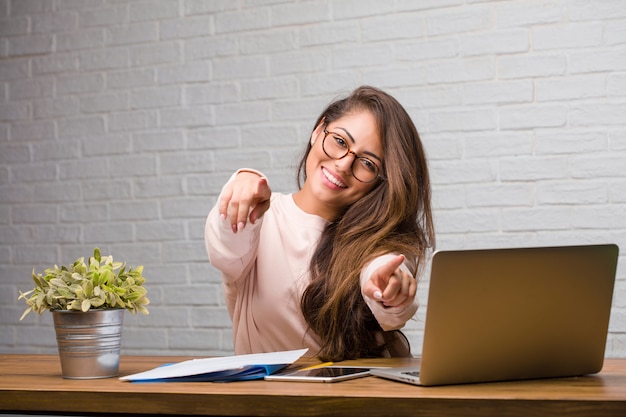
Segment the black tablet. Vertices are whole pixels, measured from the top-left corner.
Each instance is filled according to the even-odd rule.
[[[314,382],[335,382],[363,377],[370,375],[370,368],[360,367],[328,366],[310,369],[303,369],[291,372],[280,374],[276,374],[265,376],[265,380],[272,381]]]

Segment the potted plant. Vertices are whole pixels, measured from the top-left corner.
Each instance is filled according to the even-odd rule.
[[[142,266],[126,268],[126,263],[114,262],[112,256],[102,257],[99,248],[95,248],[86,265],[83,256],[68,267],[56,265],[45,270],[43,274],[31,273],[36,286],[31,290],[20,294],[18,299],[24,299],[28,307],[24,312],[20,320],[32,311],[41,314],[47,310],[52,311],[63,377],[74,379],[106,378],[118,375],[123,315],[125,310],[135,313],[148,314],[146,290],[143,286],[145,279]]]

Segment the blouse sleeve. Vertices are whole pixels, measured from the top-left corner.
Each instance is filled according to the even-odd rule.
[[[231,283],[247,273],[251,267],[256,256],[259,239],[259,232],[262,224],[263,216],[253,224],[248,223],[242,231],[233,234],[229,221],[220,219],[219,210],[219,197],[218,201],[208,214],[205,225],[205,245],[209,258],[210,263],[222,272],[226,283]],[[231,182],[240,171],[252,172],[264,177],[262,173],[249,169],[241,169],[234,173],[226,184]]]
[[[407,321],[413,317],[418,308],[418,301],[416,296],[411,304],[401,307],[385,307],[382,302],[373,299],[362,293],[363,298],[383,330],[387,331],[400,329],[405,325]],[[360,277],[361,289],[365,284],[369,280],[373,273],[387,262],[396,256],[395,254],[386,254],[376,258],[364,267],[361,272]],[[404,271],[410,274],[409,268],[404,263],[399,267]]]

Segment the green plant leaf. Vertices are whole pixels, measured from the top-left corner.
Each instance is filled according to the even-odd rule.
[[[81,299],[85,298],[83,287],[79,284],[72,284],[69,288],[70,291],[74,294],[75,294],[75,297]]]
[[[41,309],[44,303],[45,299],[45,294],[42,292],[36,295],[36,297],[35,304],[38,310]]]
[[[114,295],[118,296],[122,296],[126,294],[127,294],[127,292],[126,288],[118,286],[116,287],[111,287],[111,291]]]
[[[66,283],[63,279],[59,278],[54,278],[49,281],[50,286],[52,286],[60,288],[67,288],[67,284]]]
[[[119,295],[114,293],[115,301],[116,299],[116,304],[120,306],[121,307],[125,307],[125,303]]]
[[[45,297],[47,305],[52,306],[54,305],[55,293],[53,289],[49,289],[46,293]],[[69,294],[69,290],[64,289],[68,292]]]
[[[135,302],[135,304],[139,306],[139,305],[144,306],[149,304],[150,302],[150,300],[145,296],[138,298]]]
[[[41,275],[35,273],[34,269],[32,273],[32,278],[35,284],[35,286],[43,287],[43,286],[47,285],[47,283]]]
[[[142,294],[135,292],[131,292],[127,295],[126,300],[128,301],[135,302],[140,298],[142,297]]]
[[[143,274],[144,269],[141,265],[134,269],[126,266],[125,262],[114,261],[111,255],[103,257],[100,250],[96,247],[92,256],[88,258],[88,266],[83,257],[79,258],[69,267],[56,265],[45,269],[43,274],[39,274],[32,270],[31,276],[35,286],[32,290],[25,292],[20,291],[18,299],[23,299],[27,307],[20,319],[24,318],[29,312],[34,311],[41,313],[47,310],[76,310],[85,311],[96,308],[124,308],[134,313],[149,314],[145,306],[149,304],[146,290],[143,286],[146,280]]]
[[[29,291],[22,293],[24,292],[19,291],[20,295],[18,296],[18,300],[23,299],[23,298],[26,299],[28,295],[34,292],[36,290],[34,289]]]
[[[115,275],[111,269],[106,268],[101,271],[101,280],[100,280],[102,284],[110,284],[114,281],[115,277]]]
[[[87,280],[83,282],[83,286],[82,286],[84,293],[85,297],[89,298],[93,296],[94,292],[94,288],[93,283],[92,281]]]
[[[89,301],[92,307],[97,308],[101,307],[105,303],[106,299],[105,298],[97,297],[92,297],[94,298],[90,298]]]
[[[98,269],[100,265],[100,261],[95,259],[94,257],[90,257],[89,260],[89,269],[90,271]]]
[[[63,287],[58,287],[60,288],[56,288],[56,292],[52,288],[49,294],[54,294],[56,293],[56,295],[62,298],[71,299],[69,300],[76,298],[76,294],[69,290],[69,288]],[[51,304],[50,300],[48,304]]]
[[[20,321],[29,314],[32,310],[32,308],[27,308],[23,313],[21,317],[20,316]]]

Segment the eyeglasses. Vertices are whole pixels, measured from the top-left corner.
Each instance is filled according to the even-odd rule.
[[[365,183],[369,183],[379,179],[384,180],[384,178],[379,174],[380,170],[377,164],[370,159],[358,155],[354,152],[350,150],[348,142],[342,135],[324,129],[324,138],[322,144],[322,148],[326,155],[333,159],[341,159],[351,154],[355,157],[351,166],[352,175],[359,181]]]

